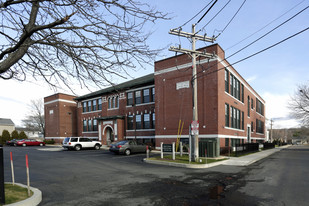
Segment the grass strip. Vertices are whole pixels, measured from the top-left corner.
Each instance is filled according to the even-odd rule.
[[[175,160],[172,159],[172,155],[165,155],[162,160],[160,156],[158,156],[149,158],[149,160],[165,161],[170,162],[178,163],[189,164],[189,156],[188,155],[184,155],[181,157],[180,155],[176,155],[175,158]],[[229,158],[219,159],[211,159],[207,158],[207,164],[216,162],[226,160]],[[190,164],[206,164],[206,158],[199,158],[199,161],[197,162],[191,162]]]
[[[28,198],[28,192],[27,188],[22,187],[15,184],[16,185],[9,184],[5,184],[5,204],[10,204],[24,200]],[[32,197],[33,193],[31,190],[31,195]]]

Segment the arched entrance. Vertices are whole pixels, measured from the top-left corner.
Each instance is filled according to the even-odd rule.
[[[114,136],[113,129],[110,127],[106,127],[105,130],[104,134],[105,132],[106,141],[107,145],[110,145],[114,140]]]

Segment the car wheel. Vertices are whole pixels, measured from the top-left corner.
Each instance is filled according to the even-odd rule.
[[[40,146],[43,146],[43,143],[40,143]]]
[[[15,148],[17,145],[15,142],[14,144]]]
[[[94,147],[95,150],[99,150],[100,149],[100,145],[98,144],[97,143]]]
[[[127,149],[126,149],[124,153],[125,153],[125,155],[129,156],[131,154],[131,150]]]
[[[28,146],[24,143],[21,145],[24,147]]]
[[[73,148],[77,151],[79,151],[81,148],[81,146],[79,145],[77,145]]]

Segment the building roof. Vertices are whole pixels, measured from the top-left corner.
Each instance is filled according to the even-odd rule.
[[[94,92],[78,97],[73,100],[75,100],[79,101],[95,97],[104,95],[105,94],[117,92],[138,87],[145,84],[154,83],[154,73],[147,75],[142,77],[131,80],[117,85],[110,87]]]
[[[2,118],[0,118],[0,125],[13,126],[15,126],[14,122],[10,119]]]

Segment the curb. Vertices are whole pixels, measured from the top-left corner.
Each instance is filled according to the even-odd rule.
[[[32,187],[30,187],[30,189],[33,193],[33,195],[29,198],[25,199],[25,200],[10,204],[3,205],[6,206],[34,206],[39,205],[39,204],[42,200],[42,193],[39,189]],[[27,188],[27,186],[19,183],[14,183],[17,185],[21,187]],[[13,184],[10,182],[5,182],[11,184]]]
[[[144,158],[143,161],[147,163],[161,165],[171,166],[178,167],[186,168],[197,169],[203,169],[213,167],[222,164],[225,160],[220,161],[218,162],[207,164],[190,164],[176,163],[164,161],[154,160],[150,160],[146,158]]]

